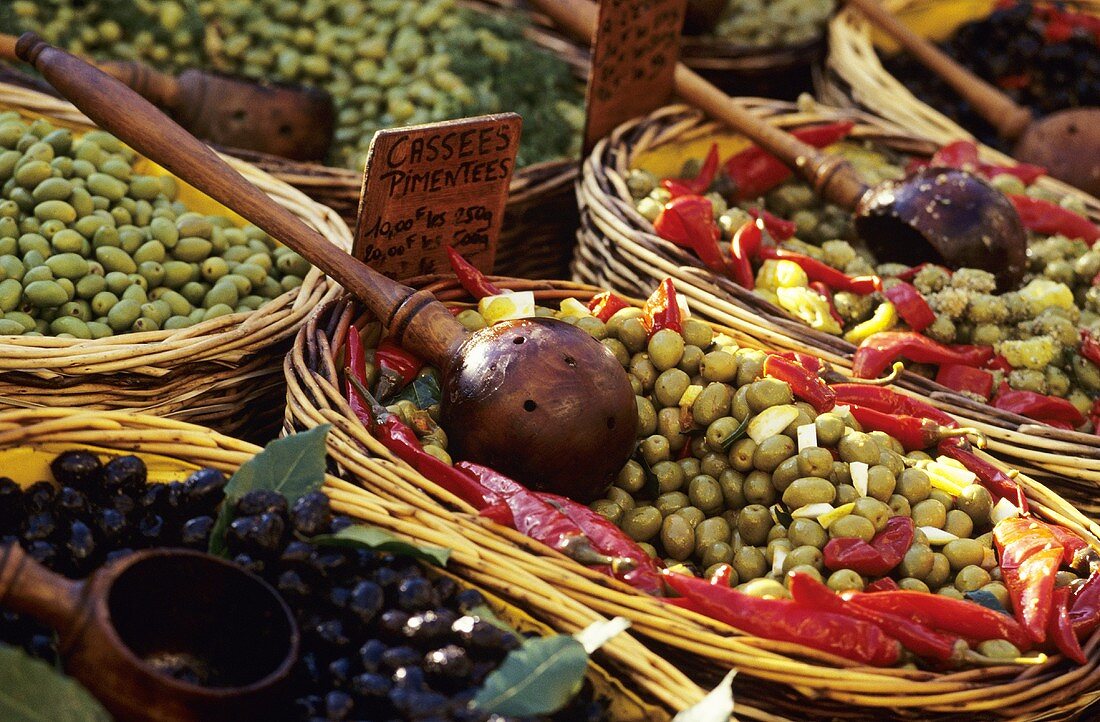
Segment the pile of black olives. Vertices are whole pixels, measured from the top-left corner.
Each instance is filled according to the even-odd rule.
[[[232,560],[272,583],[295,613],[302,635],[302,651],[294,676],[295,709],[288,720],[504,720],[469,709],[469,702],[485,679],[521,641],[517,636],[469,612],[486,602],[478,591],[461,587],[449,577],[429,575],[413,558],[366,550],[313,545],[304,539],[337,531],[354,523],[349,517],[334,516],[324,493],[310,492],[291,505],[280,493],[256,489],[239,498],[225,539]],[[170,545],[206,550],[228,479],[219,470],[201,469],[180,482],[148,483],[146,465],[136,456],[115,457],[104,464],[92,453],[71,450],[58,456],[50,465],[58,485],[43,481],[23,489],[10,479],[0,477],[0,543],[18,541],[31,556],[53,570],[73,578],[84,577],[100,565],[138,549]],[[48,629],[8,612],[0,612],[0,643],[14,644],[51,663],[57,660],[55,636]],[[581,693],[552,720],[606,720],[608,712],[587,683]]]

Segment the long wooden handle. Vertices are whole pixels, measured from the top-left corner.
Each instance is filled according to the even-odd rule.
[[[880,5],[879,0],[845,0],[848,4],[858,9],[874,25],[886,33],[924,65],[942,78],[974,108],[976,112],[993,125],[1001,136],[1012,142],[1021,136],[1033,119],[1030,110],[1017,104],[997,88],[976,75],[938,48],[931,42],[913,31]]]
[[[397,339],[425,358],[448,367],[465,335],[464,329],[430,293],[414,290],[379,274],[327,241],[324,237],[250,183],[210,149],[121,82],[76,57],[50,45],[31,32],[19,38],[16,50],[19,57],[34,66],[60,93],[104,129],[111,132],[138,151],[285,243],[333,278],[363,302],[393,332]]]
[[[83,584],[54,573],[28,556],[16,541],[0,547],[0,608],[27,615],[63,634],[77,620]]]
[[[812,184],[820,195],[839,205],[852,210],[867,189],[851,166],[839,156],[826,154],[761,119],[745,109],[733,99],[683,64],[678,62],[674,77],[676,95],[731,127],[774,155]],[[596,4],[587,0],[530,0],[533,5],[578,39],[590,40],[597,29],[598,11]]]

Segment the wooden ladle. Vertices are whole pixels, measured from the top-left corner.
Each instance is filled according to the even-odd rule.
[[[57,631],[64,665],[120,722],[236,722],[247,719],[277,719],[289,700],[285,684],[298,655],[299,633],[291,612],[279,595],[266,582],[230,562],[192,550],[167,549],[136,552],[96,571],[88,580],[77,582],[55,574],[26,555],[17,543],[0,547],[0,607],[31,617]],[[186,678],[168,673],[167,668],[189,671]]]
[[[975,111],[995,128],[1000,136],[1013,145],[1012,155],[1022,161],[1042,166],[1053,176],[1079,188],[1094,196],[1100,196],[1100,108],[1089,107],[1064,110],[1036,119],[1030,109],[1018,104],[997,88],[978,76],[923,37],[914,32],[879,4],[878,0],[845,0],[848,4],[858,9],[873,24],[891,37],[923,64],[938,75],[972,106]]]
[[[103,61],[95,63],[97,67],[124,83],[167,113],[191,133],[218,145],[272,154],[294,160],[311,161],[324,160],[332,144],[335,120],[335,108],[331,95],[320,88],[285,84],[262,84],[237,77],[195,69],[187,69],[177,76],[168,75],[140,62]],[[16,37],[0,34],[0,59],[18,61],[15,51]]]
[[[637,409],[628,377],[611,352],[582,330],[553,319],[537,318],[508,321],[470,334],[431,293],[410,288],[381,275],[340,250],[233,170],[207,146],[202,144],[127,87],[84,62],[28,33],[19,39],[16,51],[91,119],[146,156],[240,214],[311,261],[357,297],[388,328],[396,341],[439,367],[442,373],[442,420],[455,456],[486,464],[531,486],[586,500],[599,496],[630,456],[635,440]]]
[[[909,264],[928,261],[985,269],[995,274],[1002,289],[1014,287],[1022,280],[1026,261],[1026,233],[1012,204],[999,192],[971,173],[946,168],[928,168],[900,181],[887,181],[868,189],[848,162],[836,155],[826,154],[757,117],[680,62],[674,71],[675,89],[678,96],[756,142],[810,182],[821,196],[854,212],[856,233],[877,252],[878,258]],[[591,38],[597,23],[597,7],[587,0],[531,0],[534,6],[579,38]]]

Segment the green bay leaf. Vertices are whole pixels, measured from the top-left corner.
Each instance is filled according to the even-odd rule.
[[[474,704],[477,709],[492,714],[521,717],[551,714],[563,708],[580,691],[587,669],[588,656],[580,642],[568,635],[530,638],[518,648],[509,653],[502,664],[488,676],[475,697]]]
[[[438,547],[416,544],[402,539],[383,529],[365,525],[354,525],[342,529],[334,534],[321,535],[311,538],[311,543],[321,546],[329,546],[361,548],[413,557],[441,567],[446,566],[451,550]]]
[[[32,658],[20,649],[0,644],[0,720],[7,722],[110,722],[111,718],[96,699],[75,680],[64,675],[42,661]]]

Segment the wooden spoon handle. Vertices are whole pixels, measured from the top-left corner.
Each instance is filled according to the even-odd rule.
[[[327,241],[324,237],[250,183],[210,149],[121,82],[76,57],[50,45],[31,32],[19,38],[16,50],[20,58],[34,66],[53,86],[97,124],[112,133],[141,153],[285,243],[333,278],[363,302],[374,315],[390,328],[396,339],[425,358],[444,367],[449,365],[466,334],[463,328],[430,293],[414,290],[379,274]]]
[[[0,547],[0,608],[28,615],[62,634],[77,620],[83,583],[73,581],[52,572],[27,555],[16,541]]]
[[[997,88],[979,77],[942,51],[927,39],[914,32],[881,6],[878,0],[845,0],[848,4],[858,9],[874,25],[886,33],[923,64],[938,75],[966,100],[981,116],[995,127],[1000,135],[1008,140],[1013,141],[1020,137],[1032,121],[1032,115],[1030,110],[1017,104]]]
[[[820,195],[843,207],[852,209],[867,190],[850,164],[838,156],[826,154],[759,118],[682,63],[677,63],[674,77],[676,94],[681,98],[731,127],[774,155],[812,184]],[[579,39],[588,40],[595,34],[598,20],[598,7],[588,0],[531,0],[531,4]]]

